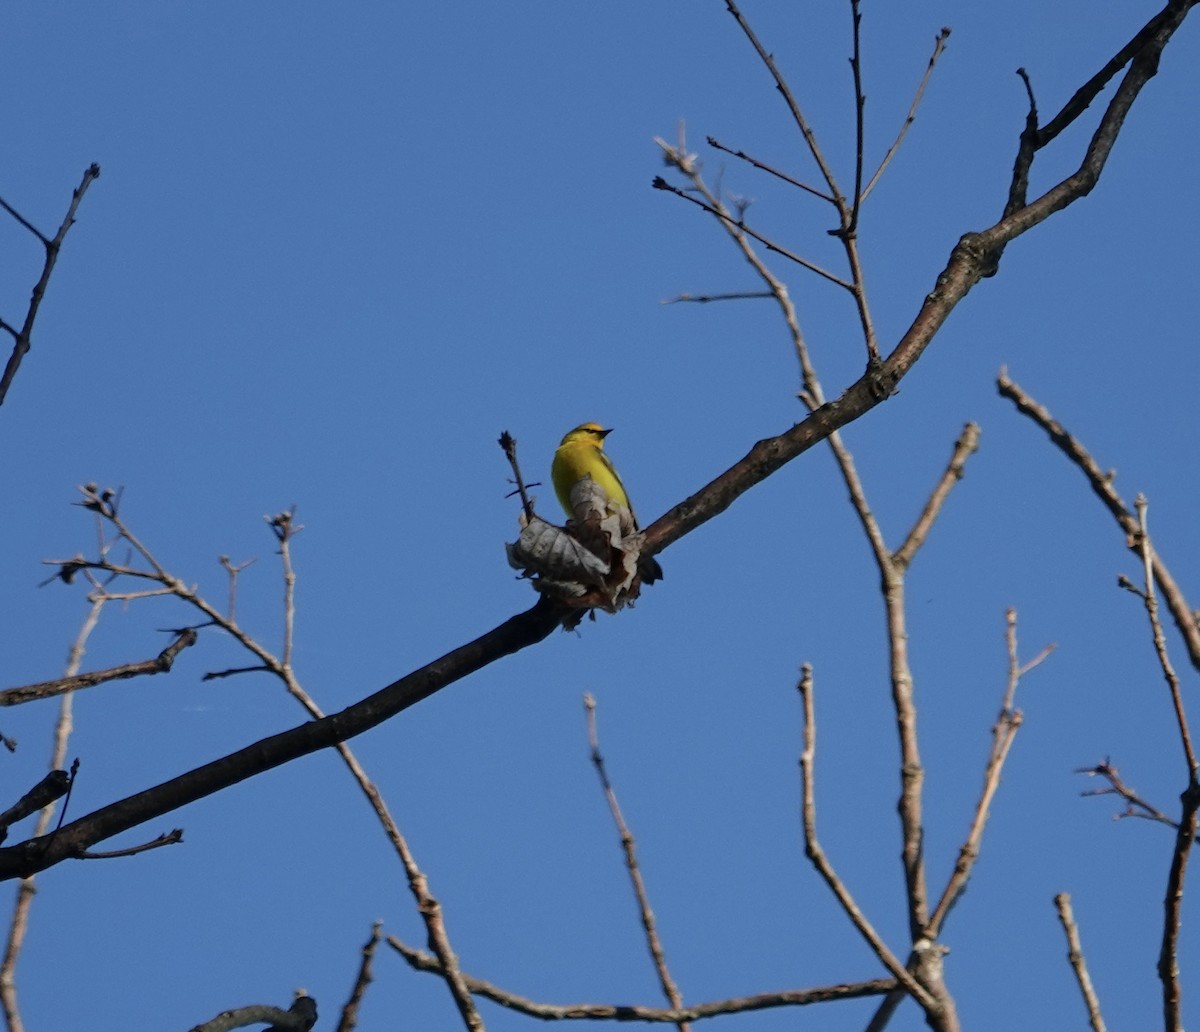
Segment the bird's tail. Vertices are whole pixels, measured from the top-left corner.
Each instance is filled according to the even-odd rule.
[[[641,579],[643,583],[649,585],[664,578],[663,570],[657,560],[651,556],[640,556],[638,563],[638,568]]]

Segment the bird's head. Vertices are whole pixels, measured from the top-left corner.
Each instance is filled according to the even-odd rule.
[[[568,432],[563,438],[560,446],[570,444],[584,442],[589,443],[598,448],[602,447],[605,437],[612,432],[610,428],[606,429],[597,423],[591,422],[582,424]]]

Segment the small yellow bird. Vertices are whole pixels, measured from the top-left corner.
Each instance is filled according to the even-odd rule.
[[[614,466],[603,450],[604,439],[612,430],[590,422],[576,427],[565,435],[553,459],[551,475],[556,494],[568,516],[573,517],[570,499],[572,487],[587,475],[602,489],[612,502],[625,507],[629,511],[635,531],[638,524],[626,491]],[[651,556],[643,556],[639,562],[639,571],[644,582],[650,584],[663,578],[662,566]]]

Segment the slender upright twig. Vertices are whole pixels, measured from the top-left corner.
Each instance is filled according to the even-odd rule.
[[[1023,720],[1022,712],[1015,707],[1015,693],[1023,675],[1042,663],[1054,649],[1053,645],[1046,647],[1027,663],[1021,664],[1018,656],[1016,611],[1010,608],[1006,614],[1006,637],[1008,657],[1008,679],[1000,710],[993,728],[992,746],[984,771],[982,792],[975,808],[968,834],[960,850],[954,869],[930,918],[929,935],[937,937],[950,911],[965,890],[978,857],[992,802],[999,787],[1003,767]]]
[[[371,935],[362,948],[360,966],[355,982],[348,999],[342,1010],[336,1032],[353,1032],[358,1023],[358,1012],[367,987],[373,980],[372,968],[375,954],[382,937],[382,924],[377,921],[373,924]]]
[[[819,874],[838,900],[844,911],[875,954],[927,1013],[937,1012],[939,1004],[913,976],[886,945],[863,913],[827,858],[817,836],[816,825],[815,780],[816,728],[812,667],[805,663],[798,686],[803,705],[804,743],[800,764],[802,779],[802,818],[806,854]]]
[[[1182,812],[1176,833],[1164,902],[1163,930],[1157,967],[1162,986],[1164,1017],[1167,1030],[1183,1030],[1178,959],[1178,943],[1182,918],[1182,905],[1186,871],[1196,837],[1200,807],[1200,783],[1197,779],[1197,764],[1177,676],[1169,657],[1155,597],[1154,556],[1147,525],[1148,502],[1140,493],[1135,500],[1139,529],[1139,542],[1144,568],[1144,600],[1152,631],[1153,642],[1158,660],[1169,689],[1187,767],[1187,786],[1181,796]]]
[[[965,468],[968,458],[978,449],[980,437],[980,427],[974,422],[966,424],[955,443],[949,463],[927,501],[918,519],[902,544],[891,556],[892,561],[902,568],[907,567],[928,536],[936,519],[954,486],[965,474]]]
[[[852,55],[850,59],[855,103],[855,161],[854,186],[851,196],[851,209],[843,232],[849,234],[855,233],[857,229],[859,212],[863,196],[863,179],[865,138],[865,108],[866,98],[863,92],[861,58],[861,27],[862,17],[859,0],[850,0],[852,23]]]
[[[1151,627],[1154,647],[1170,696],[1186,763],[1189,783],[1196,783],[1198,767],[1178,678],[1169,656],[1160,618],[1154,584],[1154,572],[1155,558],[1148,530],[1147,517],[1148,503],[1144,495],[1139,493],[1135,500],[1139,529],[1139,546],[1142,556],[1144,572],[1144,588],[1142,595]]]
[[[1100,1004],[1089,974],[1069,894],[1061,893],[1055,896],[1054,902],[1068,943],[1068,958],[1074,972],[1088,1012],[1090,1024],[1093,1032],[1106,1032],[1106,1026],[1100,1008]]]
[[[945,48],[946,41],[951,31],[948,27],[943,27],[935,39],[934,49],[915,94],[907,115],[895,139],[862,192],[860,201],[866,200],[895,156],[909,129],[915,120],[918,109],[935,67]]]
[[[599,744],[596,717],[596,700],[590,693],[585,693],[584,702],[591,759],[596,770],[612,817],[619,835],[648,947],[663,993],[673,1010],[683,1009],[682,995],[670,973],[636,853],[636,841],[625,820],[609,777]],[[678,1023],[680,1032],[687,1032],[690,1027],[686,1020]]]
[[[0,962],[0,1007],[3,1011],[8,1032],[25,1032],[19,1008],[15,976],[16,965],[27,933],[31,906],[37,891],[34,876],[20,880],[3,958]],[[73,727],[73,694],[69,691],[62,695],[52,746],[49,769],[61,771],[65,767],[67,750]],[[98,622],[106,601],[103,597],[91,597],[90,608],[70,649],[66,669],[67,677],[74,676],[81,665],[88,641]],[[56,808],[51,804],[43,808],[38,818],[35,835],[40,836],[47,832]]]

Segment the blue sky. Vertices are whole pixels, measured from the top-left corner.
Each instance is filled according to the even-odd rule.
[[[653,136],[674,137],[681,118],[709,176],[753,201],[749,217],[783,243],[840,271],[827,210],[702,147],[707,134],[812,180],[814,173],[771,83],[721,3],[334,5],[7,5],[0,195],[50,231],[89,162],[103,166],[67,242],[26,362],[4,407],[6,687],[56,677],[86,608],[80,591],[42,581],[42,562],[92,548],[90,516],[72,504],[78,483],[123,486],[123,517],[174,573],[218,600],[226,590],[217,555],[259,559],[241,578],[240,621],[278,649],[282,582],[263,514],[299,506],[297,673],[326,711],[342,707],[502,621],[533,599],[503,560],[518,517],[497,435],[514,433],[527,477],[543,479],[563,431],[592,418],[617,428],[609,444],[646,524],[800,417],[797,368],[779,314],[765,302],[663,306],[674,295],[756,289],[755,279],[714,223],[649,184],[662,169]],[[967,419],[982,424],[982,444],[909,577],[911,641],[927,773],[929,877],[946,878],[969,819],[1005,679],[1004,610],[1017,607],[1023,653],[1059,645],[1019,692],[1025,715],[972,884],[947,927],[947,978],[970,1028],[1083,1025],[1051,898],[1069,890],[1110,1027],[1146,1027],[1160,1011],[1154,967],[1170,834],[1152,824],[1113,821],[1114,801],[1081,799],[1074,769],[1109,757],[1144,794],[1170,810],[1185,782],[1168,706],[1137,600],[1114,585],[1137,566],[1078,474],[994,390],[1001,364],[1087,443],[1127,498],[1145,491],[1158,547],[1196,602],[1197,354],[1194,267],[1198,38],[1188,23],[1138,102],[1097,191],[1017,243],[950,320],[897,395],[845,433],[891,544],[902,541]],[[672,970],[688,1002],[883,974],[803,859],[798,815],[799,664],[817,670],[820,830],[829,855],[892,948],[904,952],[895,747],[876,574],[827,450],[811,451],[660,556],[667,577],[630,610],[501,661],[353,742],[428,872],[465,971],[546,1002],[660,1002],[604,803],[587,760],[582,693],[597,696],[603,748],[638,847]],[[127,860],[64,864],[42,876],[18,980],[27,1028],[186,1028],[232,1005],[286,1001],[304,985],[329,1017],[344,1001],[372,921],[418,946],[424,933],[389,847],[334,756],[320,754],[258,778],[109,844],[129,844],[182,825],[186,844]],[[1154,12],[1151,6],[1016,3],[980,11],[945,2],[866,6],[863,39],[869,151],[877,160],[893,138],[942,25],[954,32],[905,147],[863,210],[862,245],[877,327],[886,348],[904,332],[958,237],[999,215],[1026,106],[1016,67],[1027,67],[1046,117]],[[73,817],[298,722],[303,713],[267,678],[200,679],[241,659],[211,634],[169,675],[81,692],[70,753],[82,760]],[[745,11],[781,64],[843,179],[853,167],[848,4],[750,4]],[[860,374],[864,357],[848,296],[774,259],[796,301],[828,396]],[[453,1028],[457,1020],[443,984],[381,951],[359,1027]],[[88,669],[152,656],[184,617],[164,603],[108,610],[88,647]],[[12,798],[43,775],[56,705],[7,710],[0,730],[21,740],[8,779]],[[870,1003],[722,1018],[728,1030],[861,1029]],[[34,240],[4,221],[0,317],[18,318],[41,264]],[[1094,122],[1086,120],[1034,165],[1035,192],[1072,170]],[[529,1021],[485,1004],[490,1029],[526,1028]],[[1184,920],[1183,970],[1200,945]],[[924,1027],[911,1007],[891,1027]]]

